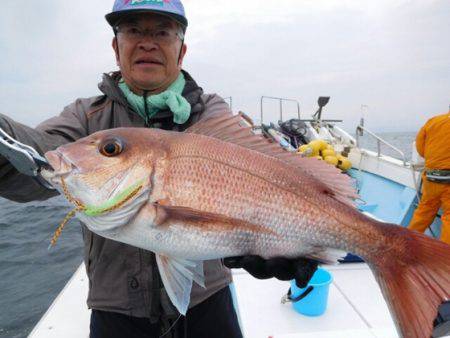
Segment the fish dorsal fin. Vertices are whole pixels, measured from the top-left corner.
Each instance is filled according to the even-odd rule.
[[[160,275],[167,293],[173,304],[182,315],[186,314],[190,301],[190,295],[192,287],[192,282],[194,281],[201,286],[205,288],[204,280],[203,265],[203,261],[191,261],[189,260],[165,256],[156,254],[156,258]]]
[[[352,184],[352,180],[349,176],[344,174],[337,168],[323,161],[313,158],[309,158],[303,157],[296,153],[289,152],[285,150],[278,144],[268,139],[262,135],[258,135],[254,133],[249,125],[241,115],[235,115],[224,114],[216,116],[210,117],[195,124],[186,130],[186,132],[212,137],[250,149],[281,160],[299,169],[313,177],[327,186],[334,198],[346,204],[354,207],[354,201],[358,196]]]

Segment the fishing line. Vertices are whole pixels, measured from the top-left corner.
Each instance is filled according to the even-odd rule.
[[[62,176],[61,178],[61,185],[63,193],[67,200],[75,206],[75,209],[71,210],[65,217],[59,226],[56,230],[52,238],[48,249],[55,245],[63,230],[68,221],[75,216],[76,212],[83,212],[89,216],[96,216],[104,214],[115,210],[119,208],[135,196],[136,196],[143,186],[143,180],[131,186],[120,193],[115,197],[107,201],[100,206],[87,206],[78,200],[71,196],[69,192],[66,184]]]
[[[178,321],[181,317],[182,316],[181,313],[178,317],[165,333],[158,337],[161,338],[167,335],[174,327]]]
[[[48,250],[55,245],[62,232],[62,231],[67,223],[68,223],[70,219],[74,217],[77,211],[82,211],[86,209],[86,208],[82,203],[71,196],[67,188],[67,186],[62,176],[61,179],[61,185],[63,192],[64,195],[69,202],[75,205],[75,209],[71,210],[65,217],[62,222],[56,230],[53,236],[49,245]]]

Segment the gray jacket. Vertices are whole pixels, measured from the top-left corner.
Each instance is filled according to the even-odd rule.
[[[63,144],[74,141],[100,130],[121,127],[153,127],[171,130],[182,131],[199,120],[215,114],[230,114],[228,105],[217,95],[207,95],[185,71],[186,83],[183,95],[190,103],[192,108],[190,119],[183,125],[174,125],[171,111],[162,111],[152,118],[147,126],[144,121],[130,106],[117,85],[120,74],[114,73],[109,75],[105,74],[99,86],[104,95],[78,100],[66,107],[61,114],[42,123],[34,129],[20,124],[5,116],[0,114],[0,127],[16,139],[35,148],[42,154]],[[163,288],[153,253],[101,237],[88,230],[86,226],[82,225],[84,244],[84,259],[89,280],[88,306],[94,309],[116,312],[137,317],[149,317],[153,323],[159,320],[161,316],[175,316],[176,312]],[[48,199],[56,194],[40,186],[31,179],[18,173],[4,158],[0,156],[0,196],[19,202]],[[191,298],[191,307],[201,302],[231,282],[229,270],[225,268],[219,260],[205,262],[204,266],[206,290],[194,283]]]

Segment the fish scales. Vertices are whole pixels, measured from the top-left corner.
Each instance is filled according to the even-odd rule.
[[[243,148],[235,146],[224,147],[221,142],[205,138],[200,140],[189,134],[177,137],[177,141],[171,148],[166,179],[164,184],[168,197],[174,204],[225,215],[262,225],[273,230],[281,238],[287,238],[296,243],[303,241],[318,246],[350,249],[347,244],[355,240],[355,246],[352,250],[360,252],[366,249],[370,239],[363,235],[360,240],[356,237],[354,232],[342,230],[342,226],[328,211],[344,207],[315,187],[311,178],[299,176],[292,168],[288,168],[280,161],[275,161],[270,157],[255,153]],[[298,246],[292,247],[292,252],[286,252],[286,241],[279,241],[280,250],[276,252],[295,256],[307,253]],[[261,245],[259,254],[270,254],[272,250]],[[194,142],[189,142],[189,138],[196,138]],[[347,241],[341,238],[348,234]],[[184,147],[187,143],[191,147]],[[354,250],[357,245],[359,250]]]

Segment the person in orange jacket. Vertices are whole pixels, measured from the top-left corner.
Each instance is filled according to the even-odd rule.
[[[421,129],[418,134],[416,140],[416,147],[418,152],[425,160],[425,170],[423,175],[422,198],[408,227],[409,229],[424,232],[429,225],[431,225],[440,207],[443,209],[442,219],[441,240],[450,244],[450,110],[448,113],[431,118]]]

